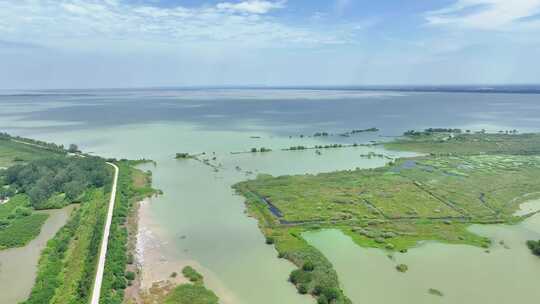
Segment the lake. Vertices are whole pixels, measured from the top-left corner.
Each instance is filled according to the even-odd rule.
[[[158,254],[143,256],[143,273],[155,267],[165,271],[152,275],[152,279],[166,278],[185,263],[193,264],[205,275],[209,286],[227,303],[295,304],[313,302],[312,298],[299,295],[287,279],[293,265],[282,259],[277,259],[275,250],[266,244],[255,220],[246,216],[242,197],[235,194],[230,185],[262,173],[275,175],[314,173],[357,168],[371,168],[384,165],[388,160],[380,158],[367,159],[360,156],[370,151],[396,157],[412,154],[385,151],[379,148],[363,147],[326,150],[319,156],[312,150],[288,152],[280,150],[291,146],[337,143],[364,143],[389,140],[406,130],[433,127],[456,127],[475,130],[486,129],[492,131],[515,129],[522,131],[538,130],[540,111],[537,94],[423,93],[274,89],[141,89],[28,92],[0,96],[0,129],[10,133],[64,144],[77,143],[83,150],[104,156],[154,159],[158,165],[146,164],[141,168],[152,170],[154,186],[164,191],[164,195],[154,198],[145,206],[144,213],[149,244],[159,247]],[[411,266],[406,274],[397,273],[384,251],[357,247],[345,236],[333,231],[322,231],[305,236],[334,263],[346,293],[354,302],[391,303],[456,303],[500,302],[511,298],[525,301],[539,297],[533,291],[526,293],[515,281],[529,278],[540,270],[540,261],[528,253],[521,241],[538,233],[531,219],[517,226],[475,226],[470,229],[504,242],[510,249],[495,245],[489,254],[478,248],[432,243],[425,244],[404,255],[396,254],[396,259]],[[309,137],[316,132],[325,131],[333,134],[376,126],[380,131],[349,136]],[[176,152],[205,153],[214,167],[193,160],[175,160]],[[249,150],[254,147],[269,147],[275,152],[254,154],[230,154]],[[427,294],[428,288],[437,288],[446,295],[441,298]],[[482,288],[471,289],[471,282],[481,284]],[[498,289],[490,294],[486,290],[490,287]]]

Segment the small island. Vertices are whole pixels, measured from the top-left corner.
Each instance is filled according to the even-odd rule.
[[[175,158],[178,159],[190,159],[195,157],[195,156],[188,153],[176,153],[176,154]]]

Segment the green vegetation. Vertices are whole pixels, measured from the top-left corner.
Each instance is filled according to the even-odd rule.
[[[42,158],[45,158],[67,154],[63,147],[50,143],[43,142],[20,137],[14,137],[0,131],[0,167],[8,167],[16,163],[26,162]]]
[[[183,284],[173,289],[172,292],[167,295],[163,303],[166,304],[218,304],[219,300],[217,296],[211,291],[204,287],[203,276],[190,266],[185,266],[182,271],[185,277],[189,279],[194,284]]]
[[[452,154],[464,155],[479,154],[495,154],[518,155],[540,155],[540,133],[522,134],[516,134],[512,132],[499,134],[477,133],[458,133],[432,132],[418,132],[418,135],[410,136],[384,144],[385,148],[393,150],[402,150],[426,153],[451,155]]]
[[[184,284],[177,287],[168,295],[163,303],[166,304],[218,304],[219,300],[217,296],[211,291],[200,285]]]
[[[534,255],[540,256],[540,240],[536,241],[532,240],[530,240],[526,242],[527,246],[531,251]]]
[[[17,137],[12,137],[6,134],[0,134],[0,163],[10,166],[0,171],[0,187],[3,191],[0,196],[9,201],[0,206],[0,248],[23,246],[38,235],[43,224],[48,215],[32,211],[37,209],[61,208],[73,202],[80,202],[72,213],[68,222],[47,244],[40,257],[35,284],[25,304],[42,303],[87,303],[92,287],[103,229],[111,181],[111,168],[101,158],[67,154],[79,152],[77,145],[71,145],[67,151],[63,146]]]
[[[490,241],[468,231],[467,227],[473,223],[517,223],[521,218],[513,215],[520,203],[540,196],[540,184],[536,183],[540,175],[540,134],[517,134],[511,131],[497,134],[475,133],[446,129],[430,129],[384,145],[391,149],[423,152],[429,155],[396,160],[381,168],[361,170],[352,170],[312,175],[284,176],[276,177],[261,174],[257,179],[239,183],[233,187],[247,199],[247,205],[251,215],[257,218],[264,235],[273,239],[279,257],[287,258],[300,268],[291,273],[290,280],[297,287],[299,292],[313,294],[322,302],[340,303],[348,301],[340,291],[337,276],[331,265],[320,252],[305,242],[301,236],[303,232],[315,229],[328,228],[338,229],[350,236],[358,245],[404,252],[424,239],[486,247],[490,246]],[[339,297],[333,298],[318,291],[331,288]],[[312,272],[302,268],[308,261],[314,266]],[[406,267],[398,266],[398,270],[404,271]]]
[[[133,167],[137,162],[125,161],[116,163],[120,170],[117,186],[117,193],[111,226],[110,235],[108,246],[103,280],[100,298],[100,303],[105,304],[110,304],[123,303],[124,299],[125,290],[136,277],[136,273],[132,271],[126,271],[127,265],[133,262],[132,252],[128,248],[129,238],[137,232],[129,229],[128,218],[135,209],[136,202],[148,196],[155,194],[157,190],[150,188],[151,181],[149,173],[145,173]]]
[[[47,215],[43,213],[33,213],[33,209],[59,208],[73,202],[80,202],[67,223],[47,244],[40,257],[36,281],[29,297],[23,304],[44,303],[88,303],[91,292],[110,194],[112,168],[101,158],[86,156],[72,156],[67,153],[80,153],[77,145],[71,145],[67,151],[63,147],[22,138],[15,138],[2,133],[0,137],[0,164],[12,165],[0,171],[0,197],[2,201],[0,208],[0,249],[24,245],[38,234]],[[123,289],[137,277],[136,273],[126,269],[126,264],[133,264],[133,254],[126,250],[128,231],[126,227],[126,217],[132,210],[133,203],[140,198],[157,193],[151,186],[151,176],[132,167],[144,161],[124,161],[119,162],[120,171],[117,194],[103,283],[101,303],[123,303]]]
[[[295,285],[300,293],[307,293],[311,294],[318,299],[319,303],[351,303],[349,299],[345,297],[339,286],[337,275],[331,263],[317,249],[310,245],[301,237],[301,233],[307,230],[302,227],[296,227],[280,224],[276,217],[272,214],[266,203],[262,201],[252,192],[246,188],[247,184],[245,183],[236,184],[235,188],[243,194],[247,199],[248,212],[259,220],[259,225],[261,229],[266,237],[266,242],[274,244],[278,252],[278,257],[287,259],[299,268],[293,271],[289,277],[289,281]]]
[[[262,147],[260,148],[253,148],[249,151],[252,153],[262,152],[261,153],[267,152],[271,152],[272,150],[268,148]]]
[[[12,197],[7,203],[0,205],[0,250],[15,247],[21,247],[25,245],[33,239],[40,233],[42,225],[48,217],[48,214],[38,213],[34,213],[30,207],[29,209],[28,197],[25,195],[19,194]]]
[[[428,291],[429,294],[441,297],[445,295],[439,290],[432,288],[431,287]]]
[[[398,264],[396,267],[396,269],[398,272],[402,272],[403,273],[408,271],[408,266],[405,264]]]
[[[195,283],[202,283],[203,281],[203,276],[190,266],[187,266],[182,269],[183,276],[187,278],[192,282]]]
[[[23,304],[60,303],[85,303],[89,301],[102,234],[107,203],[108,194],[101,189],[87,190],[81,201],[81,205],[74,211],[67,224],[57,232],[54,238],[49,241],[40,258],[37,277],[29,298]]]
[[[18,193],[26,193],[29,197],[31,206],[38,209],[43,209],[60,208],[78,199],[84,192],[88,188],[98,188],[110,183],[110,172],[106,164],[102,159],[94,157],[53,157],[33,160],[27,163],[14,165],[1,172],[0,175],[5,184],[4,187],[8,187]]]
[[[317,132],[315,133],[314,133],[313,137],[325,137],[329,136],[329,133],[327,132]]]
[[[176,154],[175,158],[178,159],[187,159],[195,157],[193,156],[188,153],[176,153]]]
[[[379,130],[378,128],[372,127],[373,128],[361,129],[354,129],[350,131],[337,134],[340,136],[347,137],[348,137],[356,134],[368,132],[378,132]],[[313,137],[326,137],[334,135],[329,133],[324,131],[322,132],[317,132],[313,134]],[[299,137],[303,137],[302,135]]]
[[[364,146],[373,146],[373,144],[362,144],[354,143],[352,144],[336,144],[318,145],[312,146],[312,147],[299,145],[297,146],[292,146],[288,148],[282,149],[282,151],[298,151],[314,149],[327,149],[346,148]]]
[[[102,160],[95,158],[68,157],[62,146],[18,137],[12,137],[4,133],[0,133],[0,163],[11,165],[7,168],[0,170],[0,200],[8,202],[0,204],[0,249],[24,246],[38,235],[44,222],[48,218],[48,214],[32,212],[35,209],[42,209],[59,208],[82,198],[88,189],[104,187],[110,178],[110,173]]]

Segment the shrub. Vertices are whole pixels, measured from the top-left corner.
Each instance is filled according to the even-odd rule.
[[[183,275],[187,278],[192,282],[200,282],[203,280],[203,276],[196,271],[195,269],[190,266],[185,266],[182,271]]]
[[[313,271],[315,267],[313,263],[310,261],[308,261],[304,263],[302,269],[305,271]]]
[[[317,304],[328,304],[329,302],[325,295],[321,295],[317,300]]]
[[[312,279],[311,273],[303,271],[302,269],[298,269],[293,271],[292,271],[289,277],[290,282],[294,284],[296,284],[309,283]]]
[[[408,266],[405,264],[400,264],[396,266],[396,270],[400,272],[404,272],[408,271]]]
[[[127,271],[125,275],[126,279],[130,281],[134,280],[135,278],[135,273],[131,271]]]
[[[14,211],[15,217],[18,218],[23,217],[30,216],[32,213],[31,209],[24,207],[22,207],[18,206]]]
[[[122,290],[126,288],[127,286],[127,284],[125,278],[121,277],[117,277],[113,284],[113,289],[118,290]]]
[[[320,285],[316,285],[313,289],[312,292],[313,295],[317,296],[321,295],[322,291],[323,291],[323,289]]]
[[[275,241],[273,237],[268,236],[268,238],[267,236],[265,241],[267,245],[268,243],[269,245],[274,244]]]
[[[308,290],[308,287],[304,284],[300,284],[298,287],[298,292],[301,294],[307,294]]]
[[[340,292],[338,289],[334,288],[324,288],[322,292],[321,298],[323,296],[330,302],[334,300],[339,298]]]
[[[527,240],[527,245],[529,249],[530,249],[533,254],[540,256],[540,240],[538,241],[529,240],[528,242]]]

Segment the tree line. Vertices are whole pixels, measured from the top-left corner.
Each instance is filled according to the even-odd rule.
[[[37,209],[44,209],[52,207],[63,207],[61,206],[49,206],[48,201],[52,196],[63,193],[65,196],[63,203],[69,203],[77,200],[87,188],[99,188],[110,183],[111,179],[111,174],[106,164],[102,159],[95,157],[72,157],[68,158],[64,157],[53,157],[34,160],[25,164],[20,164],[12,166],[0,172],[4,184],[9,186],[5,192],[14,193],[23,193],[27,194],[30,200],[30,205]]]

